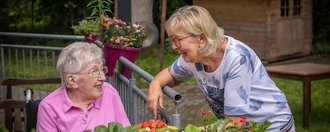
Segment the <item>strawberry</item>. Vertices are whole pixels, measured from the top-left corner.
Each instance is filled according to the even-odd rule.
[[[142,128],[150,127],[149,126],[149,124],[147,122],[143,122],[142,124]]]
[[[142,123],[136,123],[138,124],[133,124],[135,125],[133,126],[142,127]]]
[[[165,123],[163,121],[159,120],[156,121],[157,127],[157,128],[161,128],[165,127]]]

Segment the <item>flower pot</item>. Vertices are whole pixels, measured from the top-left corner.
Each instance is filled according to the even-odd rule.
[[[94,43],[99,37],[99,35],[87,34],[89,35],[85,35],[85,40],[89,43]]]
[[[103,50],[105,59],[106,66],[107,66],[109,71],[108,71],[107,75],[112,77],[114,72],[114,69],[116,65],[116,63],[119,57],[122,56],[129,60],[130,61],[134,63],[138,53],[141,49],[139,48],[126,47],[116,46],[112,44],[105,43],[104,46]],[[130,72],[129,68],[125,67],[123,69],[123,73],[122,73],[125,77],[129,77],[130,76]]]

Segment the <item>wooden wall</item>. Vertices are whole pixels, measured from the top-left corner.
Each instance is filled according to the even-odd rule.
[[[296,54],[309,54],[311,50],[312,40],[312,0],[301,0],[302,4],[301,16],[297,17],[288,16],[284,18],[280,16],[280,0],[193,0],[194,5],[202,6],[208,10],[219,25],[225,29],[225,34],[235,37],[253,48],[260,58],[264,60],[272,60],[290,56]],[[289,0],[291,3],[293,0]]]

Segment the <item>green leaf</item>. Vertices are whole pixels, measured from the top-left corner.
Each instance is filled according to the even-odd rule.
[[[249,130],[252,130],[254,132],[264,132],[271,124],[271,122],[267,121],[263,122],[252,122],[250,123]]]
[[[98,126],[94,128],[94,132],[107,132],[107,128],[105,126],[101,125],[99,126]]]
[[[180,132],[178,130],[174,130],[169,128],[159,128],[161,129],[157,129],[156,132]]]
[[[189,124],[185,127],[184,132],[202,132],[201,128],[198,127],[191,124]]]
[[[233,121],[232,120],[228,118],[224,118],[224,119],[217,120],[216,122],[207,126],[207,131],[213,132],[218,131],[216,132],[221,132],[225,131],[226,126],[229,122]]]
[[[226,132],[243,132],[245,131],[241,130],[234,126],[230,126],[226,128],[225,131]]]
[[[121,124],[116,122],[112,122],[108,124],[108,132],[121,132],[123,128]]]
[[[126,126],[128,127],[124,127],[121,131],[122,132],[134,132],[138,130],[139,129],[141,128],[134,126]]]

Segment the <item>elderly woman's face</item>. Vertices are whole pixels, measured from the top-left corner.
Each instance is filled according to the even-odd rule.
[[[88,65],[80,72],[78,82],[77,80],[78,85],[78,89],[82,95],[83,96],[90,99],[95,99],[100,96],[102,95],[102,87],[103,83],[105,80],[106,79],[105,74],[103,71],[104,68],[102,60],[95,60],[90,64]]]
[[[193,62],[191,63],[197,62],[196,57],[197,59],[199,55],[198,51],[199,45],[198,36],[194,36],[183,31],[178,31],[174,34],[170,35],[170,37],[172,45],[172,49],[176,51],[181,54],[185,61],[188,62]]]

